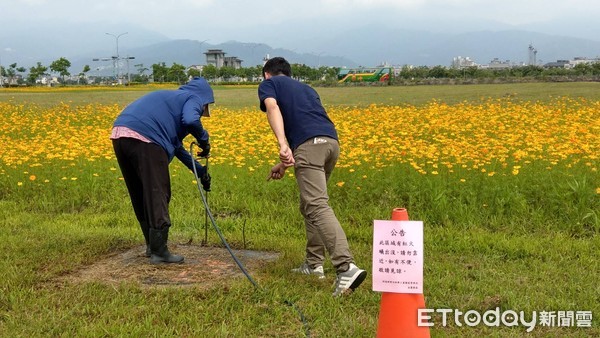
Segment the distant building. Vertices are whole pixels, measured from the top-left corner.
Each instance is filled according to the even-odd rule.
[[[241,68],[241,63],[244,61],[236,57],[226,57],[224,52],[220,49],[210,49],[204,53],[206,56],[206,61],[207,65],[212,65],[217,68],[226,67],[232,67],[236,69]]]
[[[549,62],[543,65],[544,68],[572,68],[572,67],[569,60],[558,60],[555,62]]]
[[[207,65],[212,65],[216,67],[216,68],[220,68],[224,66],[225,54],[221,49],[209,49],[208,51],[204,53],[206,56],[206,61]]]
[[[575,57],[574,59],[569,61],[569,65],[565,67],[568,68],[572,68],[579,64],[591,64],[600,62],[600,58],[593,58],[579,57]]]
[[[494,58],[494,59],[490,61],[490,63],[486,65],[482,65],[481,68],[492,69],[500,70],[501,69],[507,69],[512,67],[510,60],[502,61],[497,58]]]
[[[193,69],[202,72],[203,66],[204,65],[193,65],[189,66],[186,70],[186,72]]]
[[[459,69],[471,67],[476,67],[477,65],[475,62],[468,57],[456,56],[458,57],[454,57],[452,63],[451,67]]]
[[[529,54],[529,61],[528,65],[533,66],[535,66],[537,63],[537,52],[538,52],[532,44],[530,44],[528,48]]]
[[[244,61],[236,57],[225,57],[224,60],[224,66],[227,67],[231,67],[235,69],[238,69],[242,67],[241,64]]]

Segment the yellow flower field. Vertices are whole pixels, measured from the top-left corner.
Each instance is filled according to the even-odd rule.
[[[484,100],[477,104],[469,103],[450,105],[434,101],[424,106],[371,106],[366,109],[347,107],[328,107],[328,112],[337,126],[343,151],[338,168],[349,168],[364,165],[374,169],[402,163],[408,163],[419,173],[435,175],[443,171],[451,172],[457,169],[477,171],[492,176],[498,173],[518,175],[521,168],[536,161],[541,162],[549,169],[559,164],[568,166],[581,162],[593,172],[597,172],[600,149],[600,103],[562,98],[549,103],[515,102],[508,100]],[[109,137],[112,122],[121,110],[121,106],[95,104],[84,106],[61,105],[45,109],[35,106],[0,103],[0,115],[3,121],[0,133],[0,161],[3,167],[27,171],[33,167],[54,165],[75,160],[94,161],[101,159],[113,160],[113,153]],[[275,161],[277,152],[276,143],[263,113],[253,109],[237,110],[215,108],[212,117],[201,121],[209,131],[213,148],[213,163],[253,168]]]

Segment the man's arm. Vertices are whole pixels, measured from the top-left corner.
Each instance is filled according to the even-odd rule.
[[[202,107],[197,100],[190,100],[183,106],[182,115],[182,123],[190,134],[195,137],[198,142],[201,146],[204,144],[208,143],[209,136],[207,131],[203,127],[201,122],[200,117],[202,113]]]
[[[285,137],[285,134],[283,118],[279,107],[275,98],[266,98],[264,102],[266,109],[267,116],[269,124],[277,139],[280,149],[279,153],[280,159],[286,166],[290,166],[295,163],[292,152],[289,146]]]

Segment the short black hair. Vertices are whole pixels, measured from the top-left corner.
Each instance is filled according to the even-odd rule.
[[[266,62],[263,67],[262,72],[264,78],[266,73],[273,75],[280,75],[282,74],[291,77],[292,73],[290,63],[282,57],[273,57]]]

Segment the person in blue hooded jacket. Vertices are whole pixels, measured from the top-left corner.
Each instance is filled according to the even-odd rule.
[[[145,95],[128,105],[114,121],[111,137],[116,157],[129,193],[132,205],[146,242],[146,255],[154,263],[181,263],[185,259],[181,256],[170,253],[167,246],[169,229],[171,225],[168,207],[171,195],[169,164],[175,156],[192,171],[195,165],[204,190],[210,191],[210,177],[206,168],[196,161],[184,147],[182,141],[189,134],[195,137],[198,144],[202,150],[198,155],[202,157],[208,157],[210,152],[209,133],[201,125],[201,116],[209,116],[209,104],[214,103],[213,91],[207,81],[198,76],[176,90],[160,90]]]

